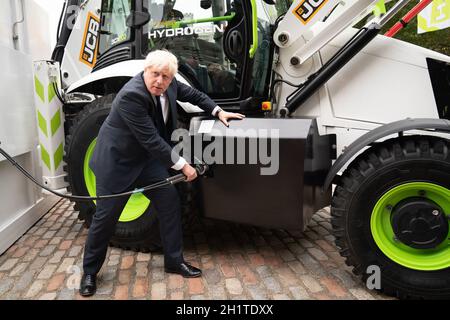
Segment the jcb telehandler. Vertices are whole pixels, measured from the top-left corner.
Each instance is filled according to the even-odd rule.
[[[58,30],[58,39],[51,61],[35,62],[35,84],[40,143],[45,183],[55,189],[66,187],[74,194],[95,196],[95,177],[88,164],[96,143],[96,136],[116,94],[127,81],[143,69],[143,59],[150,50],[165,48],[180,59],[177,79],[205,92],[224,109],[247,114],[245,121],[231,121],[229,128],[203,114],[198,107],[179,101],[178,122],[193,143],[196,162],[208,153],[213,159],[206,177],[193,184],[179,183],[184,209],[189,214],[197,204],[203,216],[263,227],[304,230],[314,212],[330,204],[335,242],[348,265],[365,280],[374,266],[381,271],[381,288],[385,293],[403,298],[450,298],[450,57],[379,34],[380,30],[408,1],[400,0],[383,15],[373,17],[360,29],[352,27],[372,10],[376,0],[201,0],[66,0]],[[147,251],[158,241],[157,215],[148,198],[136,193],[130,199],[119,220],[112,244],[120,247]],[[80,217],[88,227],[96,206],[93,202],[75,202]]]

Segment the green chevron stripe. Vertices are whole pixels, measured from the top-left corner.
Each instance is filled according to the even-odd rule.
[[[49,170],[51,170],[50,157],[47,151],[42,144],[40,144],[41,152],[41,156],[42,160],[46,166],[47,166]]]
[[[39,127],[43,133],[44,133],[46,137],[48,137],[47,128],[47,124],[45,119],[39,111],[38,109],[37,113],[38,119],[38,123]]]
[[[52,83],[49,83],[48,88],[48,102],[50,103],[55,96],[56,94],[54,88],[54,82],[50,82]]]
[[[36,76],[34,77],[35,83],[35,91],[38,96],[39,96],[43,103],[45,103],[44,90],[44,88],[42,84]]]
[[[61,143],[57,149],[54,156],[55,170],[57,170],[63,158],[63,143]]]
[[[54,135],[59,128],[61,124],[61,119],[60,110],[58,110],[52,118],[51,121],[51,132],[52,136]]]

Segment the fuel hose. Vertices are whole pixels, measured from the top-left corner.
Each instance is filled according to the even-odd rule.
[[[0,153],[14,166],[26,177],[34,183],[43,189],[59,197],[68,199],[74,201],[89,201],[122,197],[131,195],[166,186],[175,184],[186,180],[186,176],[182,173],[175,175],[163,180],[150,185],[145,186],[141,188],[137,188],[133,190],[121,193],[93,197],[89,196],[69,195],[58,192],[47,187],[43,185],[38,181],[27,171],[19,164],[5,151],[0,147]],[[204,163],[194,165],[198,175],[203,175],[208,169],[208,165]]]

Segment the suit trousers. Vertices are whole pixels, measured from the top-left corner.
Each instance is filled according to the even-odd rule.
[[[114,232],[116,224],[130,196],[125,197],[97,200],[97,207],[90,226],[84,252],[83,268],[85,274],[96,274],[100,271],[105,259],[109,242]],[[158,215],[161,238],[164,252],[165,265],[178,264],[183,262],[183,256],[182,229],[180,203],[178,192],[173,185],[152,189],[144,193],[151,201]],[[153,160],[145,167],[135,182],[132,187],[140,188],[168,178],[169,176],[168,170],[157,160]],[[97,178],[96,185],[97,191],[97,195],[104,195],[111,194],[108,187],[108,179]],[[124,190],[118,193],[128,191]]]

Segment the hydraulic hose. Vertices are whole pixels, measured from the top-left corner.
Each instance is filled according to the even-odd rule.
[[[166,186],[175,184],[186,180],[186,176],[181,173],[170,177],[166,179],[144,187],[135,189],[134,190],[116,194],[98,196],[94,197],[87,196],[69,195],[63,194],[47,187],[43,185],[38,181],[27,171],[19,164],[5,151],[0,147],[0,153],[14,166],[26,177],[34,183],[43,189],[59,197],[68,199],[74,201],[91,201],[95,200],[108,199],[132,195],[132,194],[144,192],[153,189]],[[195,168],[199,176],[204,174],[208,169],[208,165],[204,163],[199,164],[195,164]]]

